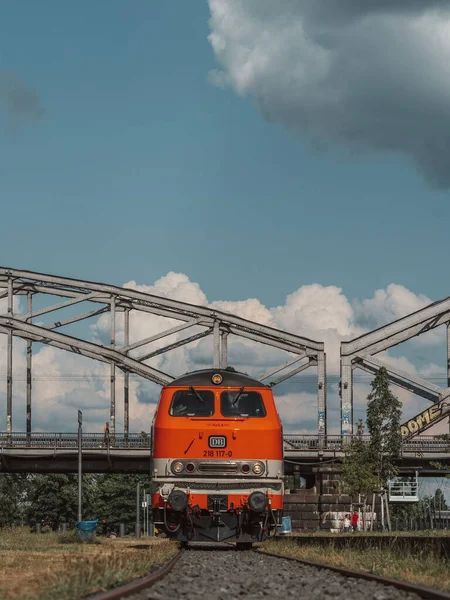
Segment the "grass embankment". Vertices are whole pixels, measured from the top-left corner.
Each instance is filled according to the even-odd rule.
[[[145,574],[174,556],[178,550],[177,544],[165,540],[152,538],[137,540],[126,538],[112,540],[96,538],[96,543],[78,544],[73,533],[61,534],[55,533],[33,534],[26,528],[11,529],[0,529],[0,562],[1,566],[0,589],[0,599],[5,600],[77,600],[95,592],[115,587]]]
[[[450,562],[437,554],[428,550],[421,552],[416,549],[412,552],[404,552],[400,554],[394,550],[374,548],[366,550],[341,548],[336,547],[331,538],[329,544],[324,545],[306,544],[298,545],[294,539],[268,541],[260,545],[260,549],[290,557],[330,564],[338,567],[342,567],[425,586],[450,591]]]

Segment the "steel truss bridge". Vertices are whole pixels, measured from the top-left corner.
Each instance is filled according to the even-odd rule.
[[[326,357],[324,343],[250,321],[222,311],[153,295],[134,289],[16,269],[0,267],[0,334],[6,335],[6,431],[0,434],[0,469],[11,470],[16,459],[31,470],[49,469],[51,455],[56,470],[56,456],[69,461],[74,451],[74,435],[34,433],[32,428],[33,369],[33,343],[45,344],[108,364],[110,372],[109,422],[112,443],[109,448],[100,447],[104,435],[88,434],[84,435],[84,453],[92,457],[92,468],[106,464],[114,470],[113,462],[120,463],[119,470],[132,469],[126,463],[134,454],[148,457],[150,443],[129,431],[129,378],[131,373],[159,385],[169,384],[177,375],[163,372],[148,363],[154,358],[208,336],[212,337],[212,359],[214,368],[225,368],[228,363],[228,344],[230,340],[241,338],[286,352],[286,362],[260,376],[262,382],[274,386],[311,367],[315,367],[317,374],[317,436],[285,436],[286,457],[305,459],[337,457],[353,434],[353,372],[358,368],[375,375],[384,366],[391,382],[420,396],[432,404],[402,425],[404,452],[416,455],[445,455],[447,448],[445,441],[418,435],[450,415],[450,297],[430,305],[401,319],[352,340],[341,343],[340,393],[341,403],[341,436],[327,436]],[[447,327],[447,387],[443,388],[395,368],[375,355],[419,335],[424,334],[442,325]],[[26,431],[22,434],[14,433],[13,418],[14,401],[13,354],[13,338],[26,339]],[[88,322],[104,314],[109,314],[109,344],[67,334],[67,327],[80,322]],[[146,336],[135,334],[130,340],[130,324],[138,313],[156,315],[168,324]],[[116,377],[118,371],[123,373],[123,403],[124,423],[123,432],[116,431]],[[118,323],[123,330],[123,336],[117,336]]]

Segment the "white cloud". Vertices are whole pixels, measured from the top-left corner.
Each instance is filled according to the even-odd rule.
[[[238,95],[252,97],[266,120],[278,123],[316,143],[340,143],[349,148],[399,152],[411,157],[433,184],[448,187],[450,183],[449,133],[450,115],[450,3],[446,0],[380,1],[276,0],[209,0],[211,16],[209,40],[221,69],[209,73],[209,81],[221,87],[230,85]]]
[[[296,433],[309,433],[317,429],[317,398],[315,394],[303,392],[304,393],[290,393],[275,397],[276,404],[283,426],[283,431],[286,432],[292,431]]]
[[[286,303],[271,310],[276,326],[305,337],[322,341],[326,344],[327,360],[327,369],[329,373],[339,373],[340,341],[361,335],[365,331],[355,325],[352,306],[348,300],[342,293],[342,289],[334,286],[324,286],[317,284],[303,286],[287,296]]]
[[[378,327],[387,323],[401,318],[409,314],[417,311],[432,303],[432,300],[422,294],[417,295],[403,286],[396,284],[389,284],[386,289],[380,289],[376,290],[372,298],[365,299],[361,302],[355,302],[354,307],[357,317],[366,325]]]
[[[432,300],[422,294],[416,294],[410,290],[401,285],[395,284],[389,284],[386,289],[380,289],[376,290],[372,298],[365,299],[361,302],[356,299],[353,303],[353,307],[356,321],[362,326],[368,329],[374,329],[401,318],[420,310],[432,303]],[[418,343],[426,345],[433,345],[442,343],[443,339],[443,328],[437,328],[415,338],[413,343]]]

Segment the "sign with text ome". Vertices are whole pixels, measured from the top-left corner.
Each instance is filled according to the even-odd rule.
[[[401,429],[402,439],[410,437],[421,433],[441,420],[445,417],[450,415],[450,398],[447,398],[434,404],[422,412],[401,425]]]

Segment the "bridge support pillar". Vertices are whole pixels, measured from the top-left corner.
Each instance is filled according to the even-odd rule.
[[[227,344],[228,332],[222,330],[221,335],[221,354],[220,358],[221,366],[222,369],[226,369],[228,360],[227,355]]]
[[[110,434],[112,442],[114,443],[115,425],[115,382],[116,378],[115,371],[115,364],[111,361],[110,370]],[[115,349],[115,316],[116,318],[115,309],[115,303],[114,298],[111,303],[110,313],[111,317],[111,323],[110,327],[111,337],[111,345],[112,349]]]
[[[447,375],[447,387],[450,387],[450,322],[447,322]],[[448,421],[449,429],[449,434],[450,432],[450,416]]]
[[[31,416],[32,388],[32,341],[28,339],[27,344],[27,379],[26,402],[26,425],[27,441],[27,445],[30,445],[31,441],[31,423],[32,425]],[[27,301],[28,319],[31,324],[32,320],[32,293],[28,291],[27,297]]]
[[[12,431],[12,404],[13,382],[12,378],[13,366],[13,335],[12,330],[9,330],[7,336],[7,421],[6,425],[8,438],[10,438]],[[7,288],[8,306],[7,311],[9,317],[13,318],[13,281],[10,276],[8,279],[8,290]]]
[[[318,391],[318,422],[319,448],[323,447],[327,430],[326,398],[326,389],[327,385],[326,378],[326,354],[323,352],[319,352],[317,361]]]
[[[213,327],[213,354],[214,368],[219,370],[220,366],[220,324],[218,320],[215,320]]]
[[[129,439],[128,438],[129,430],[129,373],[127,370],[124,374],[124,428],[125,440]],[[126,348],[129,344],[129,316],[130,310],[126,308],[124,318],[124,344]]]
[[[340,475],[335,467],[324,467],[313,468],[316,481],[315,485],[307,489],[301,489],[297,488],[284,496],[284,515],[291,516],[293,531],[316,531],[341,532],[345,515],[355,511],[359,514],[358,529],[370,530],[380,517],[380,497],[373,498],[371,494],[366,498],[364,503],[342,492],[340,488]],[[308,478],[307,474],[302,469],[302,476]],[[294,471],[294,482],[299,473]]]
[[[351,359],[347,357],[341,357],[341,379],[340,383],[341,409],[341,434],[344,436],[350,436],[353,432],[353,375]]]

